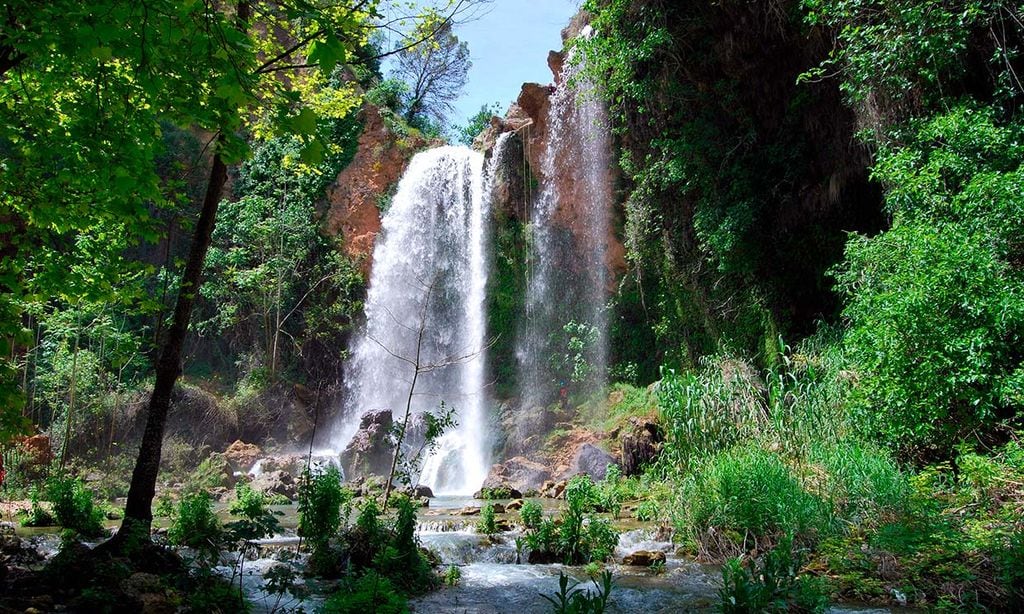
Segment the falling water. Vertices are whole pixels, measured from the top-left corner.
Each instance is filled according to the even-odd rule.
[[[543,405],[557,399],[560,389],[571,386],[565,365],[552,365],[552,360],[564,359],[567,352],[565,326],[573,321],[589,330],[596,336],[582,352],[590,372],[583,382],[597,391],[604,385],[607,359],[607,318],[604,307],[608,282],[606,258],[612,196],[609,171],[611,167],[607,112],[593,86],[570,56],[549,109],[547,143],[541,170],[541,192],[530,214],[530,235],[532,242],[527,290],[525,321],[519,332],[517,346],[522,402],[524,407]]]
[[[337,439],[346,444],[355,432],[361,413],[375,409],[389,408],[400,421],[410,399],[413,414],[428,411],[436,414],[442,403],[456,411],[457,427],[439,439],[437,450],[425,461],[419,481],[440,494],[464,494],[473,492],[483,482],[489,467],[484,428],[486,400],[485,375],[486,318],[484,313],[489,254],[489,200],[486,195],[482,156],[464,147],[439,147],[414,156],[385,215],[373,256],[373,266],[365,308],[365,333],[356,337],[347,366],[347,411]],[[417,354],[420,371],[411,394]]]

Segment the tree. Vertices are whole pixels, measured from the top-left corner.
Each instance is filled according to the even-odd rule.
[[[498,102],[491,105],[482,105],[479,111],[469,119],[466,125],[458,129],[457,133],[458,141],[467,146],[471,146],[478,135],[482,133],[490,124],[491,118],[500,114],[500,106]]]
[[[394,74],[409,86],[404,113],[405,118],[412,126],[427,121],[443,124],[454,109],[453,104],[461,94],[471,65],[468,46],[454,34],[451,23],[437,27],[431,19],[423,23],[411,36],[416,39],[424,39],[420,43],[410,46],[397,54],[397,65]]]
[[[148,270],[129,256],[132,247],[161,237],[156,211],[181,205],[180,183],[158,173],[162,127],[168,123],[204,135],[209,172],[185,267],[181,273],[172,321],[162,335],[143,439],[131,484],[119,544],[133,534],[146,538],[170,395],[181,370],[181,354],[230,165],[248,156],[249,142],[291,133],[301,144],[300,163],[313,165],[330,147],[316,130],[321,120],[342,118],[357,108],[362,100],[355,82],[328,80],[338,66],[351,58],[375,62],[363,52],[376,15],[377,0],[337,0],[321,3],[251,0],[213,5],[204,2],[104,0],[86,3],[59,0],[41,5],[23,0],[7,4],[6,19],[0,21],[0,147],[5,162],[0,167],[0,329],[0,401],[4,415],[0,430],[19,428],[22,395],[14,379],[24,335],[24,306],[36,297],[76,304],[81,301],[141,303],[140,285],[123,283]],[[446,18],[429,20],[441,29],[474,3],[469,0],[449,0]]]

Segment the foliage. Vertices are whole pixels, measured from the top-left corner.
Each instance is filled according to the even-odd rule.
[[[754,445],[746,445],[726,450],[708,458],[683,479],[678,496],[679,505],[676,511],[676,524],[695,542],[710,528],[733,536],[739,542],[769,538],[790,531],[800,536],[807,536],[827,527],[829,520],[829,510],[826,502],[806,490],[792,471],[778,455]]]
[[[337,536],[342,522],[341,509],[352,497],[352,492],[342,487],[340,471],[332,465],[322,472],[314,473],[306,471],[300,481],[299,498],[299,535],[306,539],[311,552],[310,565],[315,573],[324,574],[334,569],[335,561],[330,549],[330,541]]]
[[[900,510],[905,507],[909,493],[909,485],[906,474],[901,471],[887,452],[872,445],[853,441],[845,441],[834,445],[820,444],[813,447],[808,457],[809,462],[818,464],[829,477],[825,490],[836,514],[843,518],[867,519],[876,514]]]
[[[480,518],[477,524],[477,529],[479,533],[488,536],[494,535],[500,532],[496,525],[494,506],[488,502],[481,509],[480,514]]]
[[[774,348],[777,363],[759,373],[747,363],[729,356],[703,359],[700,371],[679,374],[667,369],[658,387],[658,403],[666,426],[668,442],[661,460],[671,470],[685,470],[693,463],[744,441],[757,440],[797,455],[804,455],[814,442],[821,444],[840,440],[851,427],[846,407],[852,388],[852,381],[845,371],[846,357],[828,330],[805,341],[795,350],[778,340]]]
[[[168,529],[168,540],[172,545],[184,546],[194,549],[204,558],[214,559],[219,555],[223,531],[212,507],[212,499],[208,493],[204,491],[185,493],[181,498],[177,509]]]
[[[373,571],[369,571],[356,579],[343,584],[341,589],[329,597],[318,611],[322,614],[365,614],[369,612],[374,612],[382,614],[404,614],[409,611],[405,600],[397,591],[394,585],[386,578]]]
[[[542,506],[538,502],[531,500],[526,500],[523,504],[519,511],[520,516],[523,526],[527,529],[536,529],[540,524],[543,518],[543,511]]]
[[[600,503],[598,492],[589,476],[579,475],[570,479],[564,494],[566,505],[558,519],[543,518],[539,506],[528,509],[525,502],[520,514],[526,527],[525,543],[534,554],[530,562],[553,559],[558,559],[569,565],[591,562],[603,562],[611,557],[619,540],[618,534],[607,520],[597,518],[594,514]]]
[[[55,517],[41,505],[39,490],[37,486],[33,486],[30,490],[30,506],[29,510],[20,520],[21,526],[28,527],[35,527],[52,526],[57,523]]]
[[[968,433],[991,435],[1001,421],[1017,416],[1024,402],[1024,367],[1018,341],[1024,333],[1024,280],[1014,263],[1020,254],[1017,238],[1024,222],[1024,204],[1019,187],[1024,176],[1020,160],[1021,127],[999,127],[989,111],[960,107],[915,125],[906,144],[882,148],[874,172],[890,188],[886,202],[894,216],[892,230],[875,237],[853,237],[847,247],[847,261],[839,272],[840,286],[849,301],[843,312],[851,325],[845,341],[860,374],[858,407],[872,431],[904,454],[917,457],[943,457]]]
[[[513,498],[511,489],[506,486],[499,486],[497,487],[486,487],[480,489],[478,499],[485,500],[500,500]]]
[[[591,381],[596,374],[595,354],[599,349],[599,342],[600,332],[597,327],[585,322],[570,321],[564,325],[562,332],[563,341],[557,345],[559,353],[552,357],[552,370],[561,381],[569,381],[576,385]]]
[[[552,612],[559,614],[602,614],[606,609],[614,585],[611,572],[606,570],[600,575],[600,583],[597,578],[591,579],[595,589],[593,592],[579,587],[580,583],[571,581],[564,573],[560,573],[559,582],[559,591],[552,596],[542,595],[546,600],[552,604]]]
[[[466,125],[456,129],[457,140],[462,144],[467,146],[471,146],[478,135],[480,135],[490,124],[492,117],[499,116],[501,112],[501,108],[498,102],[490,105],[482,105],[479,111],[469,119]]]
[[[977,52],[975,34],[988,30],[994,20],[1002,23],[1002,37],[993,37],[991,54],[983,59],[990,62],[996,73],[1013,69],[1008,62],[1021,51],[1015,46],[1013,32],[1024,30],[1019,19],[1020,8],[1003,1],[962,0],[940,4],[923,4],[908,0],[804,0],[808,22],[835,28],[838,44],[835,53],[820,67],[811,70],[804,78],[819,78],[829,72],[842,72],[840,86],[854,104],[869,106],[878,123],[890,124],[929,107],[940,105],[944,97],[957,90],[958,83],[969,76],[971,54]]]
[[[247,542],[272,536],[280,530],[280,524],[275,513],[267,509],[269,498],[264,494],[251,488],[248,483],[239,483],[235,489],[236,497],[229,507],[229,512],[239,519],[225,525],[226,534],[231,541]]]
[[[462,575],[459,566],[452,564],[446,570],[442,581],[445,586],[453,587],[458,586],[461,581],[461,577]]]
[[[409,37],[406,48],[398,52],[394,72],[396,78],[401,80],[409,87],[403,116],[411,124],[419,128],[425,120],[443,124],[454,109],[453,103],[461,94],[471,64],[468,45],[456,36],[450,23],[438,23],[441,15],[436,15],[434,19],[426,19]]]
[[[95,505],[92,491],[87,488],[80,478],[53,476],[47,480],[45,490],[47,500],[51,502],[54,518],[59,525],[67,529],[71,529],[85,537],[97,537],[105,535],[105,531],[102,525],[103,513],[101,509]]]
[[[828,606],[827,595],[821,582],[816,578],[800,574],[804,561],[803,553],[793,550],[793,536],[787,536],[774,548],[748,566],[744,566],[739,559],[730,559],[723,567],[723,586],[719,592],[721,613],[771,612],[825,612]]]

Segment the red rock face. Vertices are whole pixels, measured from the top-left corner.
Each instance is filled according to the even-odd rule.
[[[493,147],[498,135],[504,132],[515,132],[523,142],[523,151],[533,176],[540,182],[545,182],[543,162],[549,141],[551,100],[556,86],[525,83],[517,100],[509,109],[504,118],[494,118],[490,127],[476,142],[477,147],[486,151]],[[577,181],[579,160],[564,155],[556,157],[554,182],[559,198],[555,221],[579,240],[587,236],[586,226],[590,221],[591,200],[595,197],[582,182]],[[609,289],[614,290],[620,277],[626,272],[625,248],[614,228],[615,224],[610,224],[604,240],[603,250]],[[547,59],[557,85],[561,82],[564,60],[563,53],[552,51]],[[617,168],[610,162],[602,189],[605,194],[613,194],[618,178]],[[620,215],[619,206],[614,200],[607,205],[613,208],[610,218],[614,219]],[[577,32],[580,25],[574,22]]]
[[[414,153],[428,144],[423,138],[399,137],[388,128],[378,109],[367,103],[361,111],[365,124],[363,132],[359,139],[356,154],[352,161],[339,175],[336,182],[328,191],[329,209],[326,216],[324,230],[328,236],[342,236],[345,254],[360,260],[363,273],[368,279],[375,238],[381,227],[379,201],[390,193],[403,174],[408,163]]]

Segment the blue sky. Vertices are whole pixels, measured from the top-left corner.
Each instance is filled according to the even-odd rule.
[[[468,43],[473,64],[469,72],[467,85],[464,94],[457,104],[457,114],[452,119],[453,124],[462,125],[484,105],[498,102],[503,112],[518,95],[523,82],[550,83],[552,79],[547,64],[548,50],[561,48],[560,32],[578,9],[579,0],[494,0],[487,14],[474,21],[461,25],[456,32],[459,37]]]

